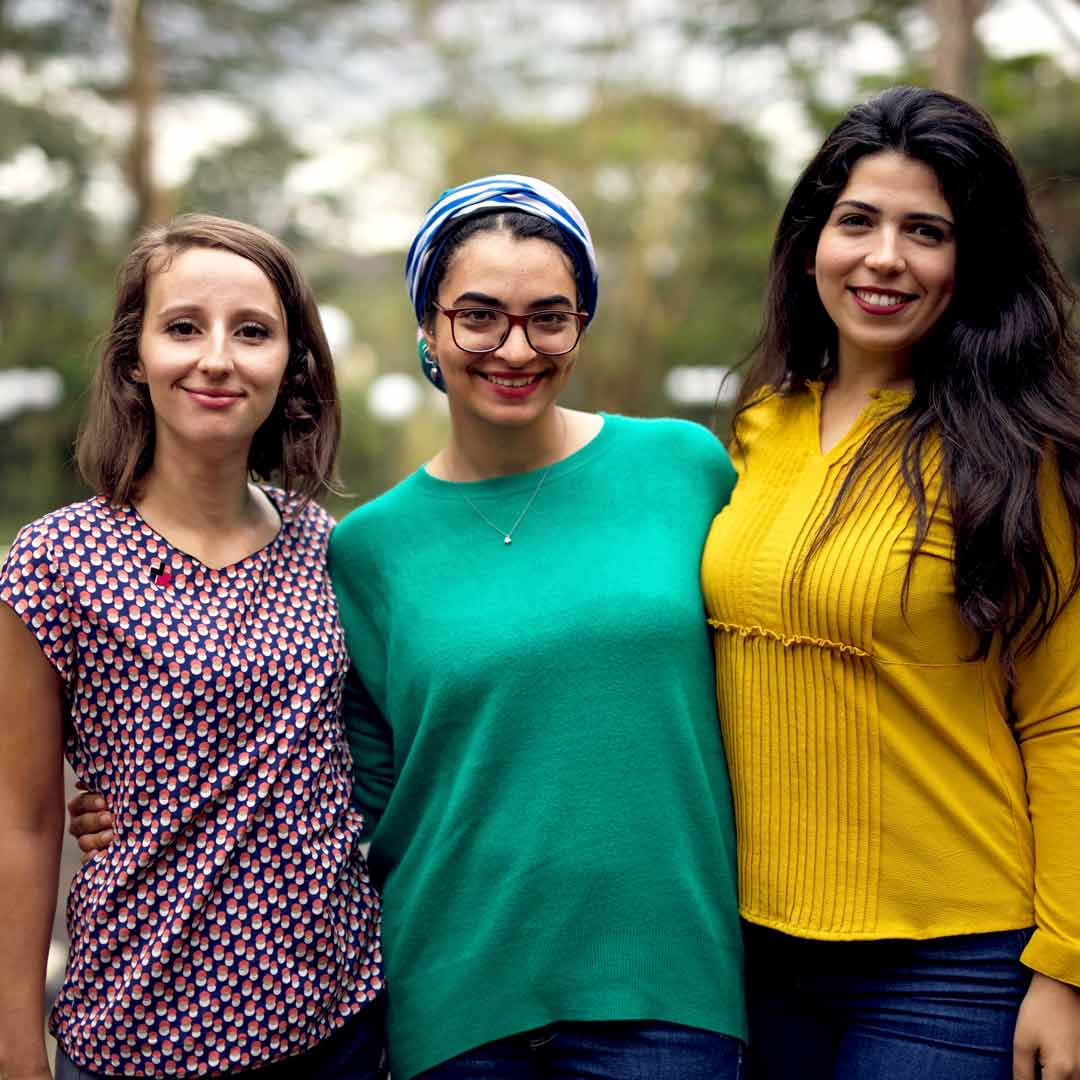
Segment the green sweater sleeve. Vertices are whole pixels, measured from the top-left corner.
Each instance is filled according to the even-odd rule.
[[[344,726],[353,762],[353,801],[364,817],[364,835],[370,837],[377,826],[390,795],[395,777],[393,732],[371,694],[385,684],[385,634],[382,625],[382,604],[376,592],[369,587],[374,575],[365,555],[359,531],[347,524],[335,529],[328,549],[331,578],[337,597],[351,663],[343,691],[342,705]]]
[[[353,762],[352,800],[364,817],[364,836],[369,837],[377,826],[392,790],[395,776],[392,731],[368,692],[354,666],[350,666],[344,687],[342,703],[345,730]]]

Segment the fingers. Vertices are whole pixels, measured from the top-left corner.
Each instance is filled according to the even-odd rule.
[[[112,816],[108,811],[104,799],[96,793],[75,795],[68,803],[67,807],[70,818],[69,829],[70,834],[77,838],[91,832],[96,832],[110,827],[114,824]]]
[[[115,833],[110,829],[100,831],[90,832],[78,836],[78,845],[87,857],[97,851],[106,849],[113,838]]]
[[[1037,1048],[1025,1040],[1018,1039],[1014,1042],[1013,1053],[1013,1080],[1035,1080],[1036,1074]]]
[[[68,813],[73,817],[93,811],[106,809],[106,802],[99,794],[92,792],[83,792],[72,797],[67,804]]]

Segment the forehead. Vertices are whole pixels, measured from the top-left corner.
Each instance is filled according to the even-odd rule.
[[[274,310],[282,308],[277,290],[265,272],[251,260],[227,250],[202,247],[192,247],[157,257],[148,266],[147,304],[190,302],[206,303],[211,301],[256,303]]]
[[[883,208],[896,208],[912,212],[923,212],[949,215],[951,211],[937,176],[931,167],[923,162],[894,151],[884,151],[865,156],[857,162],[837,200],[852,199]]]
[[[573,299],[576,293],[572,267],[567,254],[549,240],[537,237],[519,238],[504,232],[483,232],[473,236],[456,251],[450,261],[440,289],[441,296],[451,299],[464,292],[481,292],[500,299],[531,293],[538,296],[561,294]]]

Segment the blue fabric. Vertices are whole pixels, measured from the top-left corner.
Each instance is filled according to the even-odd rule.
[[[311,1051],[280,1060],[259,1069],[226,1073],[230,1080],[309,1080],[387,1080],[384,1025],[385,1011],[381,997]],[[74,1063],[61,1047],[57,1046],[54,1074],[55,1080],[115,1080],[81,1068]]]
[[[628,1022],[561,1022],[484,1045],[421,1074],[416,1080],[741,1080],[744,1045],[737,1039],[707,1030],[668,1023],[632,1021]]]
[[[582,309],[592,318],[596,311],[598,294],[598,274],[595,250],[586,222],[574,203],[555,187],[536,178],[515,174],[498,174],[474,180],[443,192],[427,212],[406,256],[405,277],[418,324],[423,324],[424,306],[430,274],[446,236],[445,226],[453,221],[493,209],[531,214],[552,222],[566,236],[575,255],[583,292]],[[445,390],[440,374],[426,351],[421,337],[417,347],[426,377],[441,390]]]
[[[1018,959],[1032,933],[1030,929],[937,938],[927,940],[827,941],[798,939],[766,928],[744,923],[747,993],[750,1027],[750,1080],[934,1080],[1012,1080],[1012,1041],[1018,1011],[1032,974]]]

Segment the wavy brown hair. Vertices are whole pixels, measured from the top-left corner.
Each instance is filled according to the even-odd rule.
[[[133,378],[151,275],[166,269],[174,256],[193,247],[228,251],[252,262],[266,274],[277,292],[286,317],[290,353],[274,409],[254,436],[247,465],[254,477],[279,482],[284,489],[307,499],[325,491],[338,491],[335,464],[342,423],[332,358],[313,295],[290,252],[269,233],[241,222],[209,215],[187,214],[142,232],[118,271],[115,309],[92,380],[88,412],[76,440],[76,460],[86,484],[118,505],[138,495],[140,482],[154,461],[155,416],[146,385]]]
[[[1056,470],[1076,552],[1080,539],[1080,355],[1072,318],[1077,297],[1053,260],[1032,210],[1020,169],[988,117],[970,104],[943,92],[903,86],[889,89],[847,112],[799,178],[780,220],[772,251],[763,329],[735,408],[735,446],[740,412],[764,395],[802,393],[810,381],[828,381],[836,371],[837,333],[805,268],[812,264],[820,233],[856,163],[866,155],[892,150],[928,165],[937,177],[956,222],[957,263],[955,292],[947,311],[913,353],[914,395],[908,407],[880,421],[860,448],[811,550],[815,550],[877,470],[897,459],[916,508],[916,533],[903,595],[935,505],[928,506],[923,467],[933,445],[940,447],[944,497],[954,521],[954,584],[961,618],[978,636],[977,658],[986,658],[998,636],[1004,668],[1011,681],[1017,657],[1036,647],[1080,585],[1080,563],[1056,567],[1047,543],[1039,497],[1039,474],[1048,464]]]

